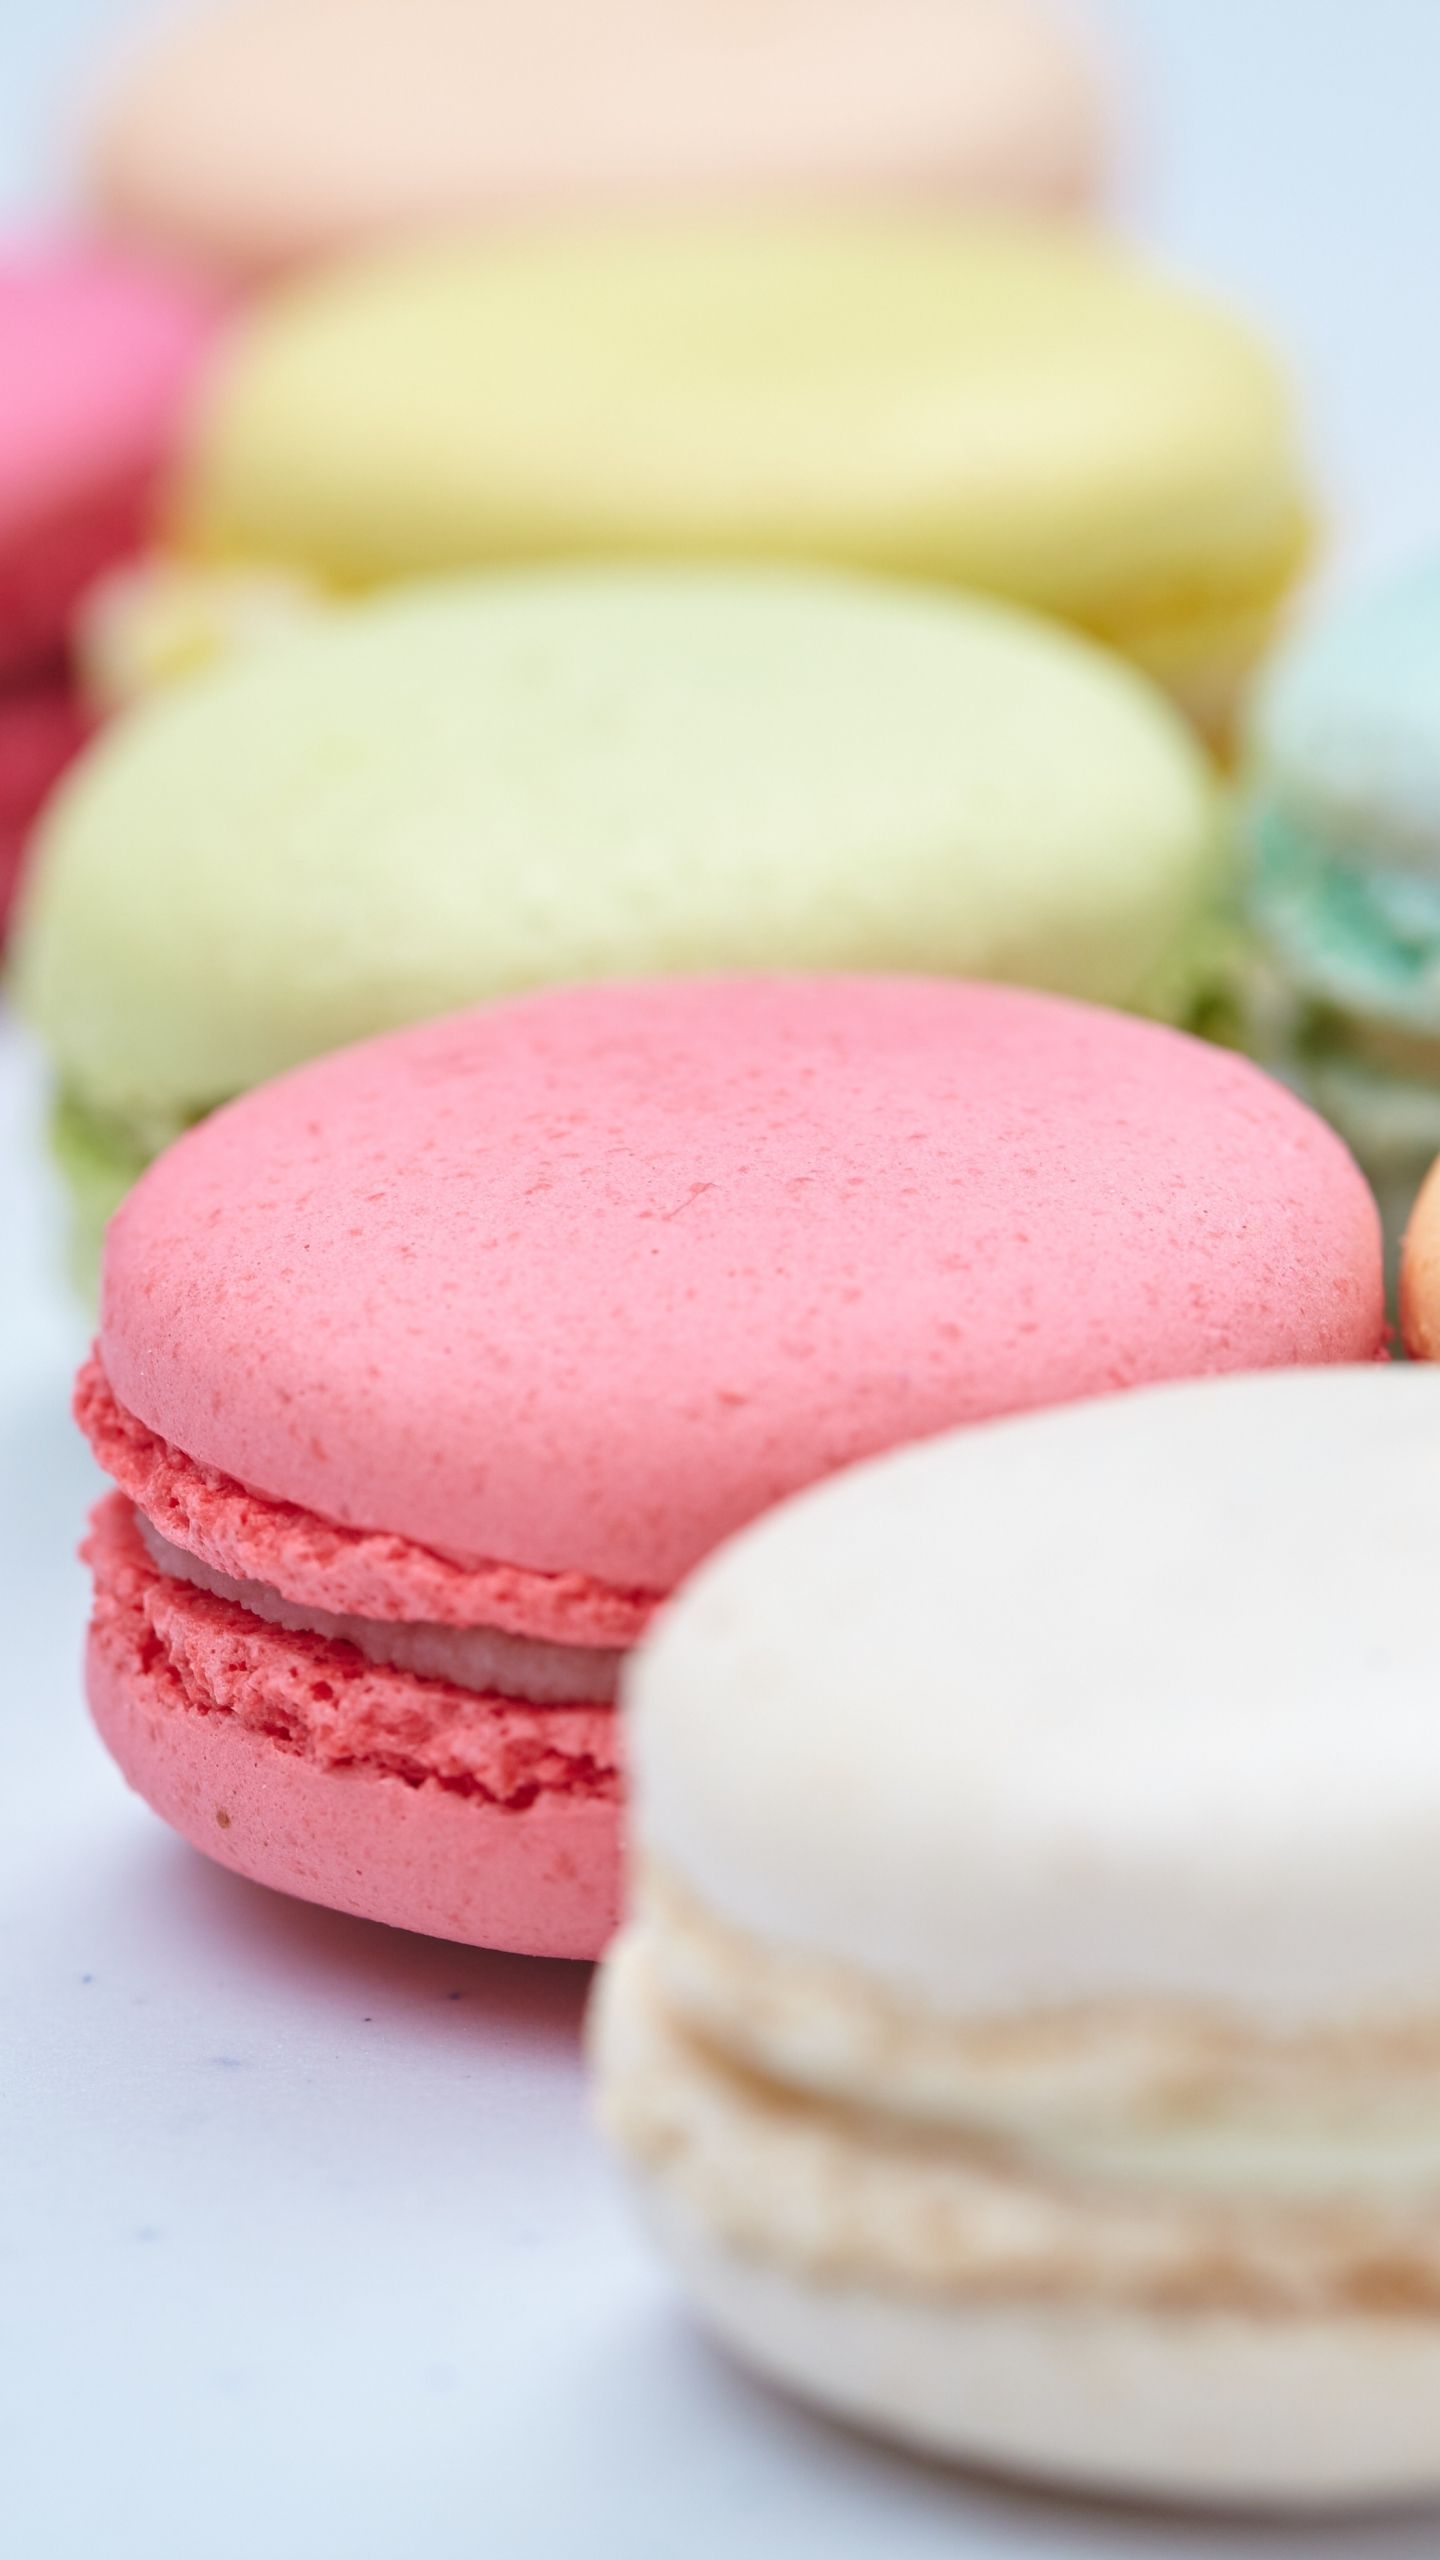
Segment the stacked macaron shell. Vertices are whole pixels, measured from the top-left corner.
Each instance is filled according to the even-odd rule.
[[[555,230],[503,241],[460,237],[348,261],[277,291],[234,333],[178,472],[170,536],[180,551],[216,566],[280,565],[342,590],[436,569],[572,556],[805,559],[954,583],[1026,603],[1080,625],[1136,658],[1218,731],[1309,550],[1310,504],[1286,380],[1265,346],[1223,309],[1069,227],[899,215],[753,218]]]
[[[70,618],[90,583],[149,534],[157,479],[211,325],[207,306],[172,280],[89,249],[33,250],[0,257],[0,380],[4,386],[4,433],[0,440],[0,926],[5,916],[31,823],[50,787],[81,742],[87,725],[66,658]]]
[[[179,687],[106,735],[46,826],[17,940],[16,985],[58,1071],[60,1146],[77,1214],[77,1264],[92,1271],[102,1221],[157,1147],[218,1103],[319,1050],[539,982],[720,967],[913,968],[1017,980],[1124,1005],[1181,1012],[1197,986],[1220,859],[1216,789],[1191,736],[1160,694],[1087,643],[1006,608],[816,572],[715,570],[537,572],[437,586],[330,613],[303,635]]]
[[[248,1096],[182,1140],[148,1171],[110,1228],[98,1352],[80,1387],[80,1416],[117,1489],[95,1516],[90,1695],[101,1730],[129,1778],[188,1838],[247,1875],[340,1908],[483,1944],[585,1957],[602,1947],[617,1917],[620,1759],[612,1699],[620,1657],[676,1583],[721,1540],[779,1499],[854,1459],[983,1416],[1192,1371],[1373,1358],[1385,1337],[1374,1205],[1338,1141],[1248,1064],[1158,1027],[1050,997],[925,980],[773,977],[573,989],[462,1015],[342,1052]]]
[[[594,2032],[606,2122],[635,2171],[663,2242],[705,2318],[753,2364],[825,2405],[919,2445],[1111,2491],[1292,2506],[1440,2491],[1440,1723],[1435,1714],[1433,1560],[1440,1537],[1440,1380],[1382,1368],[1188,1384],[993,1426],[884,1459],[806,1495],[731,1544],[674,1603],[626,1676],[639,1904],[604,1980]]]
[[[1071,30],[1034,0],[767,0],[761,8],[685,0],[525,0],[299,0],[224,0],[180,17],[138,51],[101,111],[93,138],[91,183],[98,214],[110,226],[229,277],[245,278],[379,236],[622,205],[656,208],[699,201],[922,199],[1068,209],[1095,192],[1103,143],[1097,86]]]
[[[1276,977],[1256,1032],[1348,1138],[1374,1181],[1398,1233],[1423,1172],[1440,1149],[1440,563],[1431,561],[1367,595],[1302,636],[1265,681],[1251,722],[1247,816],[1252,908]]]

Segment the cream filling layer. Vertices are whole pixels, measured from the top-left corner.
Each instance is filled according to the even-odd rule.
[[[762,1945],[701,1907],[675,1876],[652,1861],[642,1869],[634,1897],[652,1978],[685,2031],[778,2090],[889,2123],[896,2132],[996,2147],[1063,2181],[1098,2188],[1214,2199],[1434,2198],[1440,2211],[1440,2005],[1432,2018],[1345,2020],[1283,2034],[1242,2015],[1153,2002],[1086,2004],[992,2020],[943,2016],[889,1985],[805,1953]]]
[[[614,1704],[624,1649],[577,1646],[519,1636],[490,1627],[458,1628],[430,1622],[386,1621],[329,1612],[296,1604],[264,1582],[232,1579],[165,1539],[138,1508],[135,1520],[146,1551],[161,1574],[238,1605],[264,1621],[291,1632],[302,1632],[350,1644],[374,1664],[444,1681],[472,1692],[543,1706]]]
[[[602,2125],[648,2186],[664,2192],[727,2247],[805,2278],[954,2301],[1038,2300],[1141,2305],[1173,2315],[1221,2310],[1269,2317],[1374,2314],[1440,2319],[1440,2191],[1365,2177],[1343,2191],[1275,2190],[1247,2175],[1232,2184],[1129,2181],[1118,2173],[1123,2152],[1093,2181],[1065,2151],[1014,2145],[972,2130],[909,2126],[880,2111],[881,2087],[868,2111],[831,2104],[751,2072],[675,2016],[656,1969],[656,1939],[643,1927],[623,1933],[604,1966],[588,2028]]]

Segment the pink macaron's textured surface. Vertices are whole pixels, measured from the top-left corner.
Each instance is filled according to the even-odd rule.
[[[202,1549],[220,1569],[287,1585],[297,1552],[294,1510],[459,1562],[586,1578],[635,1596],[665,1590],[725,1536],[782,1496],[852,1460],[960,1422],[1175,1375],[1376,1356],[1385,1340],[1377,1214],[1350,1157],[1318,1120],[1245,1061],[1139,1021],[1012,990],[919,980],[758,978],[562,990],[413,1029],[310,1065],[215,1115],[154,1165],[112,1223],[104,1277],[100,1357],[121,1412],[218,1482]],[[299,1597],[352,1609],[326,1570]],[[243,1550],[230,1538],[241,1489],[254,1498]]]
[[[54,669],[32,680],[0,687],[0,934],[8,917],[31,829],[51,789],[86,739],[91,723],[65,671]]]
[[[139,542],[185,399],[214,328],[214,306],[191,286],[109,254],[79,248],[0,257],[0,382],[4,389],[4,428],[0,438],[0,674],[11,674],[59,648],[71,608],[88,583]]]
[[[261,1882],[394,1925],[518,1951],[589,1958],[605,1944],[619,1911],[617,1721],[608,1709],[529,1709],[369,1666],[349,1647],[264,1626],[241,1609],[158,1574],[143,1551],[128,1503],[113,1496],[97,1510],[87,1551],[96,1576],[87,1665],[90,1700],[101,1732],[126,1776],[181,1833],[210,1854]]]

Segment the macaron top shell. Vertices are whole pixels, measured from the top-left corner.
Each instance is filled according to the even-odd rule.
[[[1270,2027],[1435,2015],[1440,1934],[1440,1722],[1435,1713],[1433,1559],[1440,1536],[1440,1377],[1384,1366],[1177,1385],[997,1425],[881,1459],[790,1504],[716,1556],[666,1613],[630,1670],[627,1706],[639,1845],[715,1916],[767,1947],[853,1968],[903,2001],[954,2018],[1128,2008],[1138,2051],[1162,2001]],[[1224,2041],[1210,2052],[1223,2087]]]
[[[1219,834],[1214,786],[1195,744],[1163,698],[1121,664],[1068,635],[1004,609],[813,573],[717,571],[539,573],[443,586],[322,616],[306,635],[179,687],[109,733],[54,811],[35,866],[18,961],[20,989],[75,1095],[156,1139],[219,1101],[332,1045],[539,982],[723,966],[936,968],[1027,981],[1118,1003],[1164,1002],[1164,981],[1211,889]]]
[[[427,569],[573,553],[810,557],[937,577],[1011,596],[1106,630],[1274,600],[1305,549],[1308,513],[1287,384],[1266,349],[1229,314],[1106,245],[1059,227],[896,217],[625,225],[486,244],[461,238],[351,263],[271,297],[234,337],[191,441],[174,502],[176,539],[207,556],[274,559],[350,587]]]
[[[80,568],[106,566],[106,542],[138,537],[137,501],[154,483],[176,427],[180,408],[215,323],[209,301],[171,277],[93,248],[12,251],[0,259],[0,379],[4,385],[4,432],[0,439],[0,666],[56,648],[76,586],[69,553]]]
[[[1035,995],[931,980],[837,978],[696,980],[565,990],[424,1026],[324,1059],[222,1111],[152,1165],[111,1226],[104,1271],[101,1358],[119,1405],[190,1460],[277,1502],[457,1555],[661,1591],[758,1510],[848,1461],[953,1423],[1181,1372],[1373,1356],[1385,1338],[1377,1224],[1369,1193],[1331,1133],[1248,1063],[1146,1023]]]
[[[1079,45],[1032,0],[606,0],[529,0],[521,10],[490,0],[233,0],[184,19],[138,53],[120,80],[95,133],[91,186],[110,223],[234,275],[328,254],[373,234],[596,205],[722,197],[928,195],[1017,204],[1068,203],[1092,190],[1100,144],[1098,101]]]

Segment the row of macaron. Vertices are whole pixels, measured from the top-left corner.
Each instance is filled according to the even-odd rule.
[[[233,643],[208,671],[158,683],[89,744],[34,832],[8,980],[52,1067],[54,1140],[72,1200],[76,1269],[89,1287],[104,1218],[161,1145],[216,1105],[313,1054],[381,1029],[549,983],[712,968],[917,969],[1007,981],[1132,1009],[1233,1039],[1315,1102],[1364,1165],[1395,1238],[1440,1140],[1440,565],[1413,571],[1284,652],[1263,683],[1240,786],[1228,788],[1175,708],[1141,672],[1057,623],[985,596],[831,569],[739,564],[552,565],[394,584],[377,595],[318,604]]]
[[[62,1142],[91,1226],[158,1142],[215,1102],[328,1041],[552,978],[683,965],[932,966],[1020,980],[1228,1028],[1314,1097],[1356,1147],[1397,1226],[1440,1131],[1433,897],[1440,580],[1423,572],[1294,648],[1247,720],[1247,938],[1236,929],[1217,789],[1165,722],[1164,692],[1225,745],[1308,551],[1314,506],[1282,369],[1237,321],[1077,224],[894,207],[464,230],[362,253],[359,216],[317,269],[299,232],[267,259],[220,253],[201,214],[136,205],[113,173],[100,193],[117,223],[211,268],[201,284],[111,250],[34,251],[0,269],[0,372],[13,387],[0,480],[0,865],[11,877],[57,775],[106,715],[230,659],[238,682],[114,728],[42,844],[18,974],[58,1069]],[[367,654],[365,714],[340,712],[370,853],[350,881],[325,832],[344,794],[339,768],[268,774],[303,730],[302,695],[345,688],[345,649]],[[1019,681],[1001,603],[1063,623],[1112,652],[1114,718],[1066,709],[1056,682]],[[810,647],[803,582],[824,572],[866,578],[874,611],[862,646],[863,598],[834,592],[834,646]],[[467,687],[508,749],[488,796],[466,771],[458,705]],[[440,599],[406,617],[398,591],[455,572],[490,579],[440,639]],[[271,44],[283,16],[252,0],[186,37]],[[297,702],[241,685],[240,664],[283,641]],[[594,560],[592,591],[523,589],[525,565]],[[686,668],[714,733],[688,798],[679,745],[697,748]],[[1012,827],[1029,853],[1051,758],[1055,806],[1033,863],[1006,862]],[[720,587],[725,565],[761,563],[749,606]],[[318,934],[341,945],[318,986],[298,961]],[[567,781],[596,819],[588,844],[558,810]],[[676,848],[657,914],[652,834]],[[985,795],[1006,754],[1022,772],[993,811]],[[764,721],[767,678],[795,652],[782,699]],[[808,832],[784,798],[811,788],[819,814]],[[1120,660],[1144,674],[1124,726]],[[437,762],[418,775],[417,697]],[[278,260],[300,270],[261,291],[254,273]],[[339,627],[369,599],[372,638]],[[159,185],[165,153],[130,155]],[[218,306],[215,275],[250,292]]]
[[[356,1914],[486,1947],[605,1961],[592,2032],[601,2113],[702,2316],[765,2373],[913,2444],[1095,2488],[1313,2506],[1440,2491],[1436,2105],[1440,2090],[1440,1767],[1433,1710],[1440,1184],[1412,1224],[1404,1298],[1412,1365],[1390,1362],[1376,1204],[1335,1133],[1248,1060],[1175,1029],[1049,994],[918,976],[764,974],[571,986],[459,1013],[330,1053],[220,1109],[158,1157],[110,1222],[98,1334],[76,1410],[112,1487],[92,1518],[88,1692],[99,1731],[130,1782],[193,1845],[254,1881]]]
[[[456,43],[529,44],[482,12],[410,7],[255,0],[192,29],[129,92],[102,154],[112,217],[209,273],[200,289],[107,255],[15,268],[21,464],[3,508],[1,766],[30,804],[83,728],[120,706],[43,831],[18,933],[17,987],[54,1055],[84,1262],[117,1200],[80,1415],[115,1488],[92,1522],[91,1705],[126,1775],[197,1846],[267,1885],[476,1944],[589,1957],[611,1944],[594,2030],[602,2110],[704,2315],[765,2371],[913,2442],[1110,2488],[1302,2502],[1436,2490],[1434,1764],[1428,1707],[1434,1376],[1389,1365],[1375,1203],[1339,1140],[1250,1062],[1161,1026],[1235,1007],[1386,1168],[1429,1144],[1429,584],[1300,651],[1270,688],[1248,798],[1271,985],[1227,929],[1221,797],[1184,712],[1220,743],[1307,553],[1312,505],[1282,374],[1233,320],[1082,232],[897,209],[927,164],[927,194],[1072,203],[1095,165],[1083,82],[1037,140],[1058,62],[1018,12],[909,4],[833,86],[833,7],[748,14],[743,63],[787,25],[812,191],[852,207],[497,237],[495,207],[534,207],[536,166],[473,193],[474,114],[443,149]],[[673,1],[635,22],[660,103],[636,153],[636,84],[607,23],[551,200],[625,196],[648,150],[658,192],[732,193],[740,128],[713,63],[695,128],[677,133]],[[1440,1343],[1440,1203],[1412,1227],[1404,1323],[1422,1359]],[[212,286],[341,251],[337,264],[219,312]],[[429,64],[424,146],[397,163],[395,98]],[[356,239],[416,222],[447,239],[355,257]],[[342,40],[353,76],[344,120],[320,76]],[[97,571],[158,539],[140,572],[96,595]]]
[[[1073,225],[930,214],[845,212],[552,230],[511,239],[467,233],[339,261],[220,313],[190,288],[95,251],[35,252],[0,267],[0,367],[13,392],[0,490],[0,761],[14,844],[42,781],[90,721],[160,680],[347,597],[417,577],[559,559],[765,560],[826,565],[987,593],[1077,625],[1146,669],[1220,737],[1309,550],[1311,502],[1284,375],[1262,344],[1228,314]],[[94,596],[99,571],[140,544],[149,522],[147,567]]]

